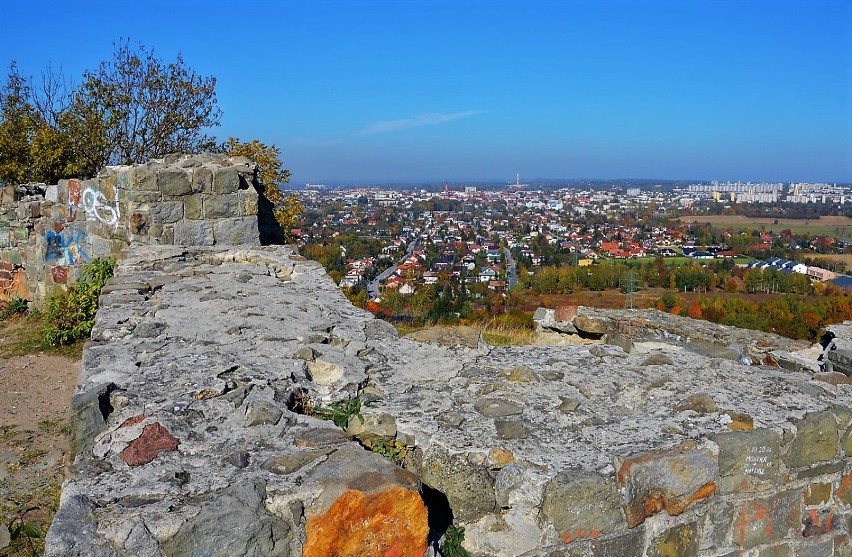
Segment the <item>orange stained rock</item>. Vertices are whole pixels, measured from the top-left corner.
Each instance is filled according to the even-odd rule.
[[[852,497],[850,497],[850,490],[852,490],[852,473],[844,475],[836,492],[836,497],[846,504],[852,503]]]
[[[399,487],[393,487],[383,492],[369,495],[357,490],[348,490],[333,503],[326,513],[309,519],[306,528],[306,543],[303,550],[303,557],[422,557],[427,548],[428,522],[427,512],[419,493]]]
[[[595,530],[578,529],[571,531],[567,531],[562,534],[562,539],[565,544],[569,544],[573,541],[580,539],[597,539],[600,535],[600,530]]]
[[[714,493],[716,489],[716,485],[715,482],[708,482],[708,483],[699,488],[692,496],[690,502],[691,503],[708,497]]]

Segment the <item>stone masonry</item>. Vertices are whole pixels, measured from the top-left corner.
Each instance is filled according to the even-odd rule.
[[[81,266],[97,256],[114,256],[131,243],[197,245],[233,245],[261,243],[274,225],[258,179],[257,165],[242,157],[231,158],[221,155],[175,155],[141,165],[108,167],[91,180],[64,179],[55,185],[31,184],[0,189],[0,298],[18,297],[40,304],[52,287],[72,282],[78,278]]]
[[[80,381],[73,402],[73,462],[47,542],[47,556],[299,556],[434,555],[449,523],[465,527],[465,547],[476,557],[848,556],[852,511],[852,385],[845,374],[774,366],[763,352],[747,353],[748,361],[670,341],[655,326],[601,320],[581,309],[569,319],[587,333],[583,343],[495,348],[475,338],[448,337],[429,343],[398,337],[393,327],[352,306],[317,263],[302,259],[288,247],[195,247],[132,245],[102,297],[96,327],[84,353]],[[775,344],[760,333],[723,330],[701,323],[711,338],[738,338],[739,346],[794,352],[799,346]],[[358,397],[362,407],[339,427],[312,414],[311,409]]]

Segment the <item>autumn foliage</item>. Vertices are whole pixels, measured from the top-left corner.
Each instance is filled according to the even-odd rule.
[[[682,310],[683,303],[679,296],[668,293],[655,303],[656,308],[667,312],[710,321],[717,323],[773,333],[797,339],[817,340],[820,330],[828,325],[852,319],[852,298],[847,295],[826,290],[827,295],[822,297],[789,295],[778,295],[767,301],[753,301],[739,297],[699,296],[686,311]]]

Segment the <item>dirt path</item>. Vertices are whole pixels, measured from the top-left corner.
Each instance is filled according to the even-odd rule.
[[[80,362],[67,357],[41,354],[31,354],[0,360],[0,519],[5,525],[19,508],[39,507],[26,516],[27,520],[34,520],[44,527],[55,510],[68,446],[66,428],[68,407],[77,379]],[[6,539],[0,531],[0,555],[31,555],[25,547],[3,548]]]

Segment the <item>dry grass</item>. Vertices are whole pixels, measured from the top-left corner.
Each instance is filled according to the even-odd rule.
[[[537,337],[537,332],[527,328],[511,327],[502,325],[500,326],[493,326],[482,330],[483,339],[489,344],[493,346],[506,346],[529,345],[534,343]]]
[[[25,315],[13,316],[0,321],[0,359],[4,359],[31,354],[41,353],[68,357],[76,360],[81,357],[84,341],[79,341],[70,345],[52,346],[45,342],[43,335],[43,324],[41,314],[35,312]]]
[[[493,346],[502,346],[529,345],[535,343],[538,334],[532,329],[525,327],[515,326],[492,322],[486,324],[480,323],[471,323],[469,326],[476,328],[481,332],[484,341]],[[404,324],[395,324],[396,329],[401,337],[412,333],[430,328],[429,326],[412,326]]]
[[[406,323],[394,323],[394,327],[395,327],[400,337],[428,328],[429,327],[423,326],[416,326],[405,324]]]
[[[699,215],[679,217],[680,221],[686,223],[708,223],[718,228],[756,229],[777,232],[787,229],[794,233],[843,237],[852,236],[852,218],[841,216],[824,216],[818,219],[753,218],[741,215]]]

